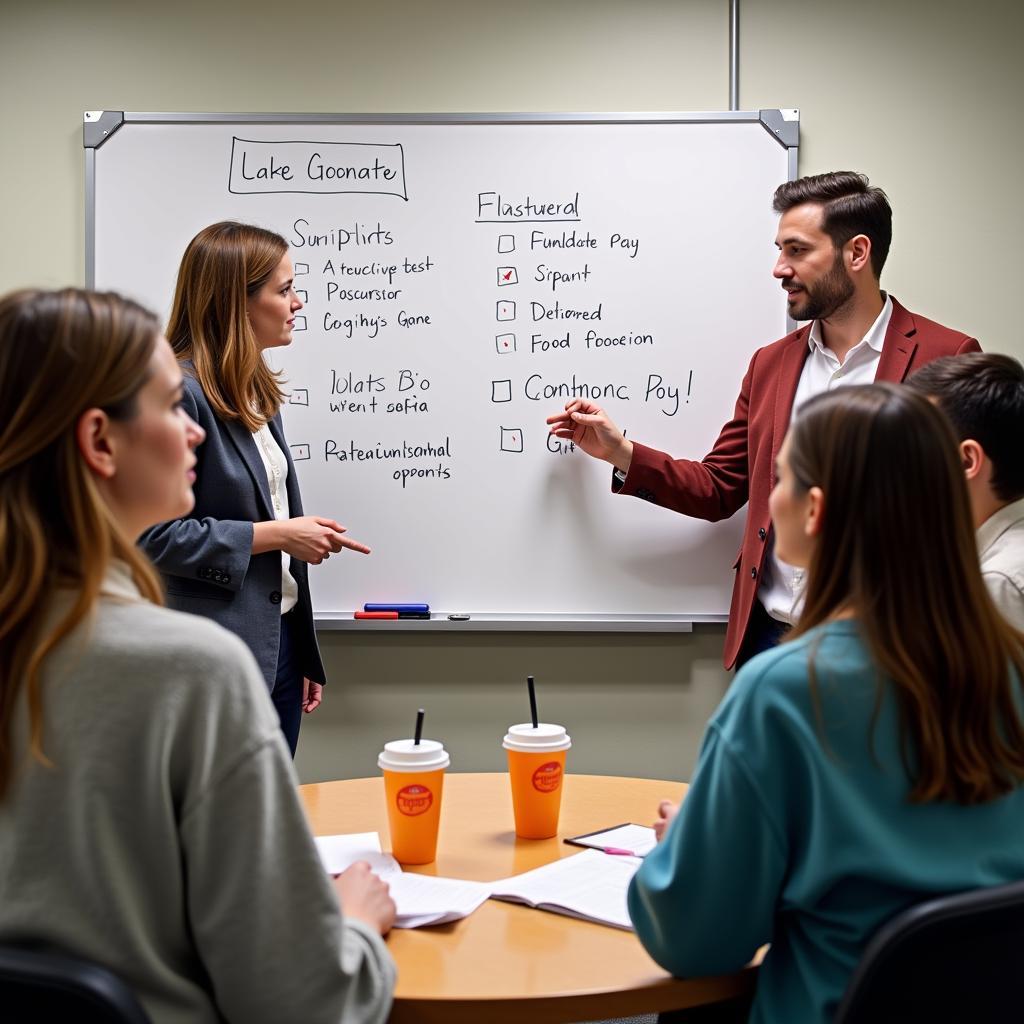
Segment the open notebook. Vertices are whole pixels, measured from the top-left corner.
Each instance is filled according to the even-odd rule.
[[[528,872],[489,884],[492,898],[524,903],[530,906],[632,931],[627,908],[627,892],[630,881],[642,862],[640,858],[628,856],[612,856],[592,849],[558,860]]]

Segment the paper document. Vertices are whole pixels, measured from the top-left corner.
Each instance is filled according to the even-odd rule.
[[[339,874],[357,861],[367,861],[374,872],[387,882],[396,905],[395,927],[410,928],[449,922],[468,916],[486,900],[491,892],[489,883],[457,880],[403,872],[394,856],[382,852],[378,832],[314,837],[325,870],[331,874]]]
[[[331,874],[339,874],[358,861],[367,861],[372,870],[384,880],[390,881],[391,877],[401,874],[401,867],[392,855],[382,852],[379,836],[377,832],[314,837],[316,845],[325,870]]]
[[[492,898],[522,902],[539,909],[548,910],[632,931],[627,908],[627,892],[630,881],[642,862],[640,858],[628,856],[611,856],[592,849],[564,858],[528,872],[490,883]]]
[[[445,878],[403,872],[388,879],[392,897],[395,901],[397,909],[396,927],[414,928],[426,925],[445,923],[463,918],[474,912],[490,895],[490,884],[486,883]]]
[[[617,852],[628,851],[635,856],[643,857],[653,850],[657,844],[656,836],[653,828],[632,823],[628,823],[604,830],[575,837],[568,838],[564,841],[570,844]]]

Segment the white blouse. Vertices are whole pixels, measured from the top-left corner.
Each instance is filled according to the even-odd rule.
[[[288,472],[287,458],[274,438],[266,423],[252,434],[267,475],[273,512],[276,520],[286,520],[290,518],[286,484]],[[281,615],[285,614],[294,608],[298,599],[298,589],[296,581],[290,571],[290,555],[282,550]]]

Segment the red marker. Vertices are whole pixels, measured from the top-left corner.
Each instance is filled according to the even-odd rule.
[[[363,620],[367,619],[372,620],[396,620],[400,617],[398,611],[377,611],[373,612],[359,611],[354,611],[354,619],[358,619]]]

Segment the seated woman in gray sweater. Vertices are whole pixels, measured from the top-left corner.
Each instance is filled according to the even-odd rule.
[[[194,451],[204,432],[182,412],[182,372],[152,315],[115,295],[68,291],[22,291],[0,302],[0,942],[41,945],[92,959],[115,971],[134,989],[155,1024],[215,1022],[381,1022],[389,1012],[395,972],[383,939],[395,914],[386,886],[360,864],[331,882],[321,867],[296,791],[293,770],[262,675],[246,645],[211,621],[164,609],[157,575],[133,542],[149,525],[186,514],[193,505]]]

